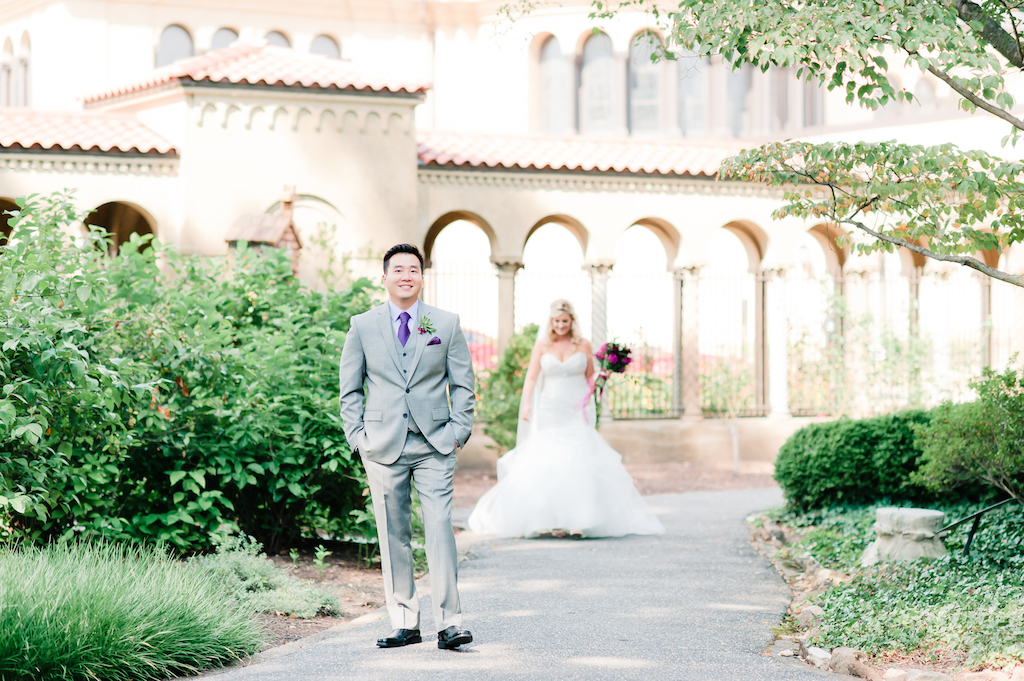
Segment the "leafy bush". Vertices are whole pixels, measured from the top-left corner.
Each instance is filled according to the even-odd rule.
[[[975,402],[961,404],[946,403],[933,410],[930,422],[918,428],[917,443],[923,451],[923,463],[914,480],[937,491],[978,483],[1000,490],[1024,503],[1024,376],[1009,368],[1001,374],[985,368],[983,376],[970,384],[979,397]]]
[[[241,246],[231,259],[181,257],[135,236],[114,259],[106,257],[105,235],[94,229],[78,242],[68,237],[82,217],[66,197],[18,199],[22,211],[13,219],[16,238],[0,248],[0,452],[0,533],[11,540],[85,536],[167,542],[187,551],[208,548],[211,534],[225,526],[254,536],[273,553],[321,530],[334,535],[369,534],[365,503],[363,471],[346,444],[337,406],[337,364],[351,315],[369,309],[373,289],[362,279],[339,291],[317,292],[300,285],[292,275],[287,254],[273,250],[256,252]]]
[[[922,410],[858,420],[842,420],[808,425],[795,433],[781,447],[775,462],[775,480],[779,483],[790,507],[797,511],[846,504],[867,503],[878,499],[901,500],[926,500],[932,497],[928,490],[910,478],[920,465],[921,452],[914,440],[914,424],[927,424],[930,415]]]
[[[242,536],[228,537],[217,538],[215,553],[191,558],[188,563],[195,571],[213,578],[221,587],[224,592],[229,594],[251,611],[275,614],[285,614],[303,618],[314,617],[320,614],[328,615],[338,612],[339,604],[334,596],[294,577],[272,563],[262,552],[262,546],[255,540]]]
[[[476,410],[477,416],[484,424],[484,432],[500,446],[511,450],[515,445],[517,434],[519,406],[526,374],[538,330],[536,323],[525,326],[522,332],[511,337],[499,364],[489,374],[479,376],[477,393],[478,399]]]
[[[826,647],[848,646],[874,653],[890,650],[899,654],[918,653],[951,656],[964,666],[1001,665],[1024,659],[1024,515],[1016,504],[987,513],[972,543],[970,558],[961,555],[970,528],[964,524],[944,539],[949,553],[940,559],[885,565],[864,569],[859,568],[859,554],[874,537],[872,526],[876,506],[822,510],[796,518],[791,514],[781,519],[789,525],[813,524],[813,529],[800,541],[785,549],[794,555],[808,553],[823,565],[851,572],[853,579],[823,593],[817,600],[826,612],[822,621],[820,644]],[[968,516],[982,506],[962,503],[940,506],[949,521]]]
[[[0,679],[88,680],[166,679],[232,663],[243,655],[255,653],[262,645],[262,635],[249,610],[230,597],[212,577],[192,571],[156,550],[97,544],[66,543],[40,548],[5,549],[0,556]]]

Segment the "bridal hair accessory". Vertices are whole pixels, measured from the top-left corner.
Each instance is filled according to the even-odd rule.
[[[428,346],[441,344],[441,341],[439,337],[435,336],[431,338],[427,344]]]
[[[436,330],[433,326],[430,320],[426,315],[422,315],[418,321],[418,332],[422,335],[428,333],[435,334]],[[433,340],[429,343],[433,345]],[[438,338],[437,343],[441,342]]]
[[[624,345],[616,342],[604,343],[595,355],[601,370],[596,372],[590,381],[587,394],[576,407],[582,409],[596,392],[595,401],[599,407],[608,378],[614,373],[623,373],[632,361],[631,354],[631,349]],[[584,409],[583,414],[586,422],[586,410]]]

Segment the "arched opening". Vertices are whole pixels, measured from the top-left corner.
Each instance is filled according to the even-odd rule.
[[[824,123],[824,90],[818,81],[812,78],[807,78],[803,84],[803,122],[805,127],[821,125]]]
[[[84,221],[85,225],[101,227],[110,235],[109,250],[111,255],[116,255],[122,245],[130,240],[132,234],[146,235],[155,233],[155,222],[147,212],[134,204],[120,201],[115,201],[100,205],[89,214]]]
[[[776,131],[782,131],[786,129],[789,123],[789,93],[790,69],[773,67],[769,71],[770,99],[770,110],[771,130]]]
[[[291,41],[282,31],[272,30],[265,35],[265,39],[269,45],[278,47],[291,48]]]
[[[634,37],[630,44],[628,64],[628,87],[627,91],[628,101],[628,127],[630,134],[651,134],[660,132],[662,128],[661,102],[664,61],[653,62],[653,56],[663,51],[662,41],[655,32],[647,30]]]
[[[435,222],[424,250],[429,250],[428,267],[425,272],[423,298],[427,303],[459,314],[461,326],[469,346],[475,370],[491,370],[497,363],[497,342],[499,318],[498,302],[498,276],[491,262],[493,234],[482,228],[483,221],[463,219],[446,220],[442,219]]]
[[[991,350],[990,367],[1001,370],[1009,365],[1013,356],[1017,355],[1016,364],[1019,368],[1024,361],[1024,315],[1020,314],[1024,307],[1024,288],[1000,281],[989,279],[988,283],[991,288]],[[996,255],[995,262],[1001,270],[1017,273],[1024,273],[1024,250],[1019,243]]]
[[[669,269],[678,248],[678,241],[671,252],[666,248],[666,235],[649,221],[636,223],[625,231],[616,242],[614,267],[608,279],[608,336],[626,343],[633,351],[633,361],[625,374],[612,377],[613,390],[608,393],[611,413],[616,418],[645,418],[674,416],[678,413],[673,382],[676,364],[674,342],[676,337],[673,327],[678,318],[673,306],[677,304],[673,289],[674,278]]]
[[[14,200],[0,196],[0,245],[6,244],[10,237],[12,232],[12,228],[10,224],[12,217],[7,211],[17,211],[18,207]]]
[[[578,102],[579,129],[582,134],[611,134],[614,130],[614,56],[611,38],[602,32],[590,36],[583,45],[578,82],[579,86]]]
[[[570,301],[576,310],[582,332],[591,337],[591,288],[590,277],[584,270],[585,238],[581,239],[580,230],[585,237],[586,232],[578,222],[566,216],[553,216],[539,221],[529,233],[523,252],[523,267],[515,276],[515,324],[520,329],[527,324],[536,323],[542,327],[546,324],[549,305],[555,299],[564,298]]]
[[[239,36],[238,32],[230,28],[222,27],[215,32],[211,41],[210,49],[213,50],[221,49],[229,46],[238,40]]]
[[[28,32],[23,32],[14,65],[14,70],[11,99],[13,106],[27,107],[31,105],[31,44]]]
[[[350,271],[357,246],[354,237],[345,217],[335,205],[319,196],[308,194],[295,194],[291,197],[291,217],[301,244],[295,276],[319,290],[333,289],[350,277],[362,274]],[[281,210],[282,201],[278,200],[266,210],[266,214],[278,214]]]
[[[340,47],[336,40],[329,36],[325,35],[317,35],[310,44],[310,54],[326,56],[329,59],[341,60],[341,52]]]
[[[4,40],[2,51],[0,54],[0,106],[12,106],[12,91],[14,60],[14,54],[13,43],[9,37]]]
[[[988,317],[990,285],[985,276],[971,269],[959,265],[929,261],[927,266],[918,269],[919,286],[917,300],[918,343],[922,350],[930,351],[930,359],[923,367],[923,403],[929,406],[948,399],[957,402],[969,399],[972,395],[969,385],[970,380],[980,375],[986,359],[990,352],[987,346],[988,327],[992,321]]]
[[[677,77],[679,81],[679,126],[683,136],[697,136],[706,134],[709,130],[708,117],[708,76],[710,68],[710,60],[706,57],[698,57],[694,51],[683,51],[677,61]]]
[[[572,99],[573,77],[571,62],[563,55],[560,43],[556,37],[548,36],[544,41],[539,53],[539,100],[540,130],[547,134],[565,135],[574,132]]]
[[[450,224],[459,220],[470,222],[480,229],[488,239],[490,252],[493,253],[498,251],[498,243],[496,235],[490,224],[480,216],[469,211],[451,211],[438,218],[430,227],[425,238],[423,252],[427,268],[431,268],[434,244],[439,233]]]
[[[159,41],[155,57],[155,66],[158,68],[192,56],[194,52],[194,45],[192,37],[188,30],[179,25],[173,24],[163,29]]]
[[[764,414],[763,355],[763,315],[759,308],[763,303],[763,294],[757,290],[763,283],[754,273],[760,271],[760,246],[739,223],[730,223],[726,228],[716,231],[709,241],[707,264],[700,272],[698,298],[699,351],[700,355],[699,375],[701,409],[706,414],[728,413],[734,405],[743,416]]]
[[[843,252],[835,250],[835,232],[819,224],[798,237],[791,267],[785,271],[779,293],[784,296],[786,321],[788,384],[788,400],[792,415],[799,416],[835,415],[844,412],[845,405],[841,388],[844,378],[843,343],[843,305],[841,297],[841,261],[845,260]]]
[[[733,137],[741,137],[749,134],[751,127],[751,94],[753,78],[753,67],[749,64],[743,64],[735,68],[730,64],[726,64],[727,71],[726,92],[728,106],[727,115],[727,124],[729,133]]]

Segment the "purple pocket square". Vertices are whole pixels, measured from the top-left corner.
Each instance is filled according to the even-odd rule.
[[[440,344],[441,344],[441,341],[439,337],[435,336],[434,336],[428,341],[427,346],[435,345]]]

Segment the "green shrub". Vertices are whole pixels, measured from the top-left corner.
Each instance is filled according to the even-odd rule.
[[[262,645],[262,634],[248,609],[229,596],[213,578],[189,569],[156,550],[97,544],[68,543],[41,548],[4,549],[0,555],[0,679],[81,680],[163,679],[232,663],[244,655],[255,653]]]
[[[946,490],[967,485],[983,485],[1014,497],[1024,503],[1024,376],[1009,368],[1001,374],[985,368],[983,376],[970,384],[979,397],[975,402],[961,404],[946,403],[933,410],[930,422],[917,429],[917,443],[923,451],[923,464],[915,477],[916,481],[935,490]]]
[[[926,500],[934,496],[920,484],[910,479],[920,464],[921,452],[914,439],[914,424],[927,424],[929,412],[910,411],[902,413],[858,420],[845,419],[808,425],[795,433],[781,447],[775,462],[775,478],[782,489],[789,506],[797,511],[846,504],[868,503],[874,500]]]
[[[179,256],[135,235],[112,260],[106,256],[105,234],[93,229],[81,244],[69,237],[82,217],[66,197],[28,198],[14,220],[15,238],[0,248],[0,533],[10,540],[92,537],[169,543],[183,550],[208,549],[210,535],[224,527],[250,534],[275,553],[320,530],[335,536],[372,534],[365,512],[363,469],[347,446],[338,412],[337,365],[351,316],[371,306],[373,287],[365,278],[337,291],[317,292],[299,284],[291,273],[288,254],[274,249],[255,252],[241,244],[231,259]]]
[[[970,557],[961,556],[970,525],[962,525],[943,539],[949,553],[938,559],[878,566],[864,569],[859,567],[859,552],[874,538],[873,525],[875,507],[831,509],[796,519],[791,516],[782,520],[791,524],[813,523],[815,528],[800,541],[784,550],[796,555],[808,553],[824,565],[852,573],[853,579],[823,593],[817,600],[826,612],[820,625],[821,637],[816,643],[828,648],[847,646],[873,653],[891,651],[898,654],[931,653],[960,660],[965,667],[1006,665],[1024,658],[1024,512],[1015,504],[986,514],[972,544]],[[947,521],[964,518],[983,506],[960,502],[936,506],[946,513]]]
[[[518,424],[518,416],[522,391],[529,362],[536,339],[538,327],[535,323],[525,326],[521,333],[512,336],[497,367],[487,374],[479,376],[477,392],[478,399],[476,411],[478,419],[484,422],[484,432],[500,446],[510,450],[515,446]]]
[[[223,591],[229,594],[251,611],[275,614],[285,614],[303,618],[314,617],[320,614],[329,615],[339,612],[339,605],[336,597],[294,577],[272,563],[262,552],[262,546],[254,539],[242,537],[221,537],[216,542],[216,553],[190,558],[189,565],[195,571],[211,577],[220,584]]]

